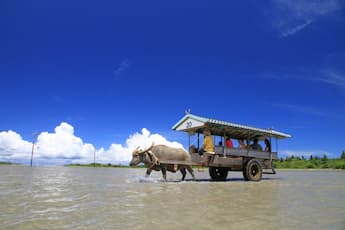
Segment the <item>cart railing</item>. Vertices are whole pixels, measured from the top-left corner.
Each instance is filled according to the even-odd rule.
[[[231,148],[224,147],[220,146],[216,146],[215,149],[216,154],[223,155],[231,157],[232,156],[246,157],[250,157],[264,159],[270,159],[274,160],[278,159],[277,156],[277,152],[268,152],[256,150],[247,149]]]

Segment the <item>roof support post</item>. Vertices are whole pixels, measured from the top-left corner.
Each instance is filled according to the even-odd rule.
[[[198,131],[197,136],[197,147],[199,151],[200,148],[200,135]]]
[[[191,145],[191,139],[189,133],[187,133],[188,137],[188,143],[189,153],[191,153],[190,149]]]
[[[226,158],[226,154],[225,150],[226,142],[225,144],[226,140],[226,136],[224,132],[222,139],[224,136],[223,149],[223,157]]]
[[[270,163],[272,168],[272,136],[269,137],[270,150],[269,154],[270,158]]]
[[[248,130],[247,140],[246,146],[247,144],[246,148],[247,146],[247,157],[249,155],[250,147],[250,132]]]

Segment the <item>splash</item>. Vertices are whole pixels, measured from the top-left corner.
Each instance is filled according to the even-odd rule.
[[[131,177],[126,180],[126,183],[159,183],[163,182],[163,180],[158,178],[150,177],[139,175],[134,175],[136,176]]]

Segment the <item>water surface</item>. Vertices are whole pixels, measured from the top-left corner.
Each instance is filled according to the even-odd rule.
[[[168,182],[163,182],[160,172],[153,172],[150,178],[144,178],[145,170],[141,169],[52,167],[0,166],[0,229],[212,229],[253,229],[345,229],[345,171],[278,171],[278,175],[264,175],[261,182],[245,182],[241,173],[235,172],[230,173],[227,182],[210,182],[207,169],[203,172],[196,172],[197,181],[191,181],[189,174],[185,182],[180,182],[181,174],[168,173]]]

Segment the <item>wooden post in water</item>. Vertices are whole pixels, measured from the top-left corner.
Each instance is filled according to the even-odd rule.
[[[94,148],[94,150],[94,168],[95,166],[95,154],[96,152]]]
[[[36,132],[35,132],[31,135],[33,135],[32,150],[31,155],[30,167],[32,167],[33,160],[33,156],[34,152],[35,144],[37,137],[38,133]]]
[[[32,149],[31,156],[30,166],[32,167],[33,158],[34,150],[34,145],[35,145],[33,141],[32,145]]]

